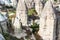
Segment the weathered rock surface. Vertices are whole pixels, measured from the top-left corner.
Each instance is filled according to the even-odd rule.
[[[40,26],[38,34],[40,35],[43,40],[55,40],[56,36],[55,31],[56,33],[56,16],[54,11],[53,8],[52,2],[49,0],[46,2],[48,3],[46,3],[44,8],[41,14],[40,21],[40,25],[38,26]]]
[[[0,36],[0,40],[5,40],[5,39],[1,33]]]
[[[4,33],[6,33],[8,32],[7,29],[8,31],[7,26],[7,20],[5,16],[4,18],[4,15],[0,13],[0,29],[1,27]]]
[[[25,37],[26,35],[25,31],[22,30],[22,27],[23,26],[27,26],[27,12],[24,0],[19,0],[16,12],[16,15],[14,23],[14,36],[15,36],[20,39],[21,37]],[[20,25],[22,24],[22,26]],[[23,34],[24,34],[24,35],[23,36]]]
[[[33,8],[34,8],[34,0],[25,0],[25,4],[26,3],[28,9]]]
[[[22,28],[21,29],[21,24],[19,20],[20,19],[15,18],[14,26],[15,24],[14,29],[14,33],[16,34],[21,32]]]
[[[60,0],[57,0],[57,3],[60,3]]]
[[[41,0],[35,0],[35,9],[38,15],[39,17],[41,13],[43,8],[43,4]]]
[[[27,24],[27,11],[26,6],[24,0],[19,0],[16,12],[16,16],[21,22],[23,26],[26,26]]]

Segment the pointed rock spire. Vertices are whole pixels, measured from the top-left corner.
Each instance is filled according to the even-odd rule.
[[[22,23],[22,26],[27,26],[27,9],[26,9],[26,6],[24,0],[19,0],[19,2],[18,2],[17,10],[16,10],[16,17],[15,17],[15,21],[14,21],[14,33],[16,34],[14,36],[16,36],[17,38],[21,38],[22,36],[23,35],[23,37],[27,35],[24,33],[24,31],[22,30],[22,28],[21,28],[21,23]],[[24,35],[23,34],[24,34]]]
[[[38,14],[39,17],[41,13],[43,8],[43,4],[41,0],[35,0],[35,9]]]
[[[38,26],[40,26],[38,34],[42,37],[43,40],[55,40],[56,34],[55,36],[55,32],[56,28],[55,30],[56,26],[56,17],[53,7],[52,2],[49,0],[46,2],[48,3],[46,3],[44,8],[41,14],[40,21],[40,25]]]
[[[24,0],[19,0],[16,12],[16,16],[21,22],[23,26],[26,26],[27,24],[27,10]]]

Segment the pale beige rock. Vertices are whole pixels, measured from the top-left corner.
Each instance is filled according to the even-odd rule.
[[[60,3],[60,0],[57,0],[57,3]]]
[[[38,14],[39,17],[41,13],[43,8],[43,4],[41,0],[35,0],[35,9]]]
[[[27,6],[28,9],[34,8],[34,0],[25,0],[25,2]]]
[[[26,10],[26,6],[25,6],[24,0],[19,0],[19,2],[18,2],[17,10],[16,10],[16,17],[15,17],[15,20],[13,25],[14,25],[14,36],[16,36],[17,38],[20,38],[26,36],[26,34],[24,33],[24,31],[22,30],[22,28],[21,28],[22,26],[26,26],[27,25],[27,10]],[[21,23],[22,23],[22,26],[21,26]],[[24,35],[23,34],[24,34]],[[23,36],[22,36],[23,35]]]
[[[21,22],[23,26],[26,26],[27,24],[27,11],[26,6],[24,0],[19,0],[16,12],[16,16]]]
[[[13,36],[14,36],[20,39],[21,37],[25,37],[27,35],[23,30],[21,26],[21,24],[18,18],[15,18],[14,27],[14,32]],[[23,36],[23,34],[24,34],[24,35]]]
[[[19,19],[15,18],[14,26],[15,24],[14,29],[15,33],[20,33],[22,29],[21,27],[21,23],[20,23]]]
[[[50,0],[53,2],[54,2],[54,0]]]
[[[50,1],[46,1],[48,2],[46,3],[44,8],[41,14],[40,21],[40,25],[38,26],[40,26],[38,34],[40,35],[43,40],[55,40],[56,36],[55,34],[56,28],[55,30],[56,26],[56,16],[52,6],[52,2],[49,0]]]

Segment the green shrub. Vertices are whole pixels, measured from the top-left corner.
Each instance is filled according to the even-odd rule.
[[[56,1],[57,3],[57,0],[53,0]]]
[[[15,15],[16,11],[17,10],[11,10],[7,12],[9,13],[8,14],[14,13]]]
[[[29,16],[35,14],[36,12],[34,8],[28,10],[28,14]]]
[[[32,25],[31,24],[31,28],[34,30],[32,32],[34,33],[38,31],[39,29],[39,25],[35,23]]]

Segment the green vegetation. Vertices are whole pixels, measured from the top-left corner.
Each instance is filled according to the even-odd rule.
[[[33,25],[31,25],[32,30],[33,28],[33,33],[37,32],[39,29],[39,25],[33,22]],[[28,16],[35,16],[35,13],[37,16],[37,13],[34,8],[30,9],[28,11]],[[34,19],[34,17],[32,18]],[[34,21],[35,20],[33,20],[33,21]]]
[[[58,0],[53,0],[56,1]]]
[[[36,13],[35,9],[33,8],[28,10],[28,15],[30,16]]]
[[[47,1],[49,0],[45,0],[45,2]]]
[[[37,32],[39,29],[39,25],[35,23],[32,25],[31,26],[32,30],[33,28],[33,33]]]
[[[10,35],[6,33],[3,33],[5,39],[8,40],[20,40],[18,39],[17,38]]]
[[[10,14],[12,13],[16,13],[16,11],[14,10],[12,11],[7,12]]]

